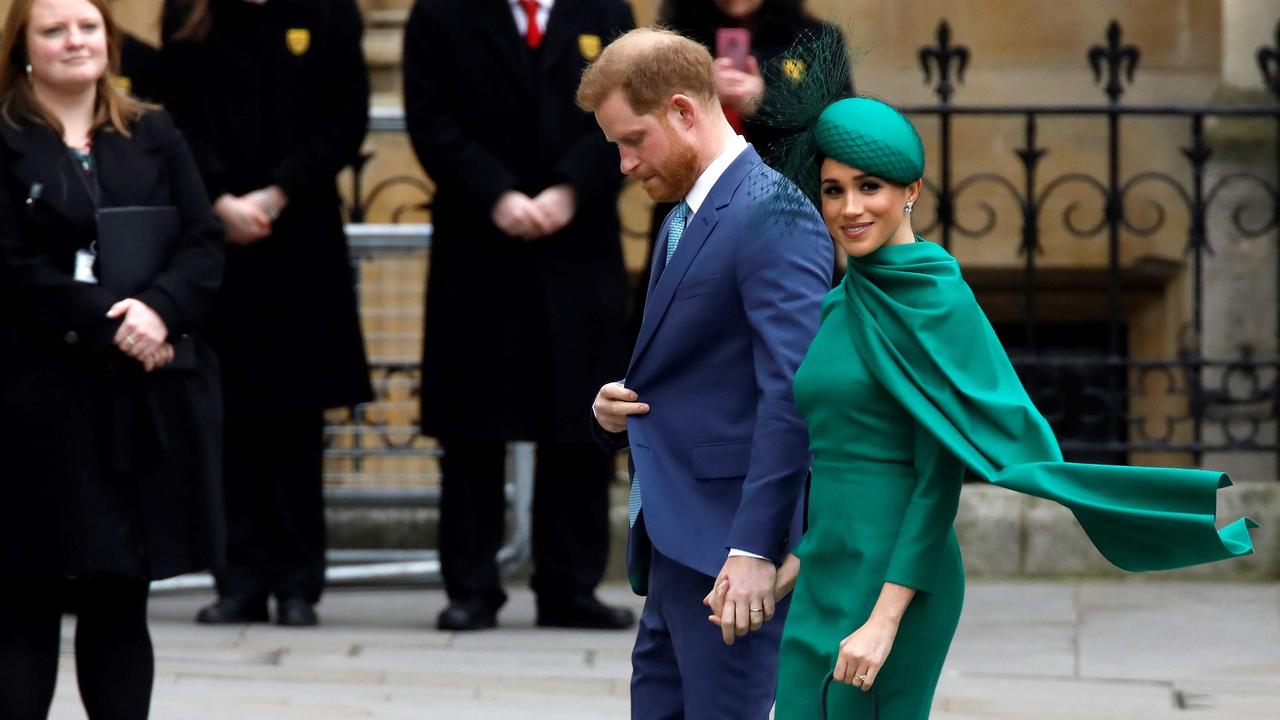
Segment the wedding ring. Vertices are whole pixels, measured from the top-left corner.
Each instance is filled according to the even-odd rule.
[[[763,612],[763,608],[750,608],[750,612]]]
[[[855,679],[858,680],[862,681],[866,679],[868,675],[864,674],[859,674],[854,676]]]
[[[125,342],[131,346],[136,344],[136,338],[131,334],[125,338]]]

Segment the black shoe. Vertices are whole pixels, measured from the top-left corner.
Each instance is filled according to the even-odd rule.
[[[308,602],[299,598],[284,598],[277,600],[277,623],[282,626],[307,627],[319,625],[318,617],[312,605]]]
[[[203,608],[197,613],[196,622],[203,624],[229,624],[262,623],[269,622],[266,600],[256,601],[232,597],[225,597]]]
[[[484,603],[473,601],[453,601],[438,615],[437,626],[439,630],[456,631],[469,631],[494,628],[497,624],[496,615],[496,610]]]
[[[552,603],[538,602],[537,626],[550,627],[617,630],[633,626],[636,620],[634,614],[630,609],[610,606],[603,603],[592,594],[583,594]]]

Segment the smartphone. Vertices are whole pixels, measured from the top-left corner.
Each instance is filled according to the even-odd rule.
[[[735,68],[745,72],[747,68],[747,58],[750,52],[751,42],[750,32],[744,28],[717,28],[716,33],[716,56],[731,59]]]

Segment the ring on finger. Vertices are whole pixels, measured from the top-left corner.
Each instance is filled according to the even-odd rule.
[[[136,344],[137,340],[133,334],[126,335],[125,341],[128,345],[132,346]]]

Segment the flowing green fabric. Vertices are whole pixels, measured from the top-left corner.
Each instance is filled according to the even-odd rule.
[[[847,317],[854,345],[874,376],[942,447],[959,460],[980,477],[996,485],[1060,503],[1071,510],[1099,551],[1114,565],[1129,571],[1168,570],[1252,553],[1248,529],[1258,525],[1243,517],[1220,531],[1215,528],[1216,491],[1231,484],[1225,473],[1203,470],[1099,465],[1064,462],[1050,427],[1031,402],[995,334],[951,256],[937,244],[921,241],[911,244],[883,247],[863,258],[851,258],[843,288],[851,311]]]

